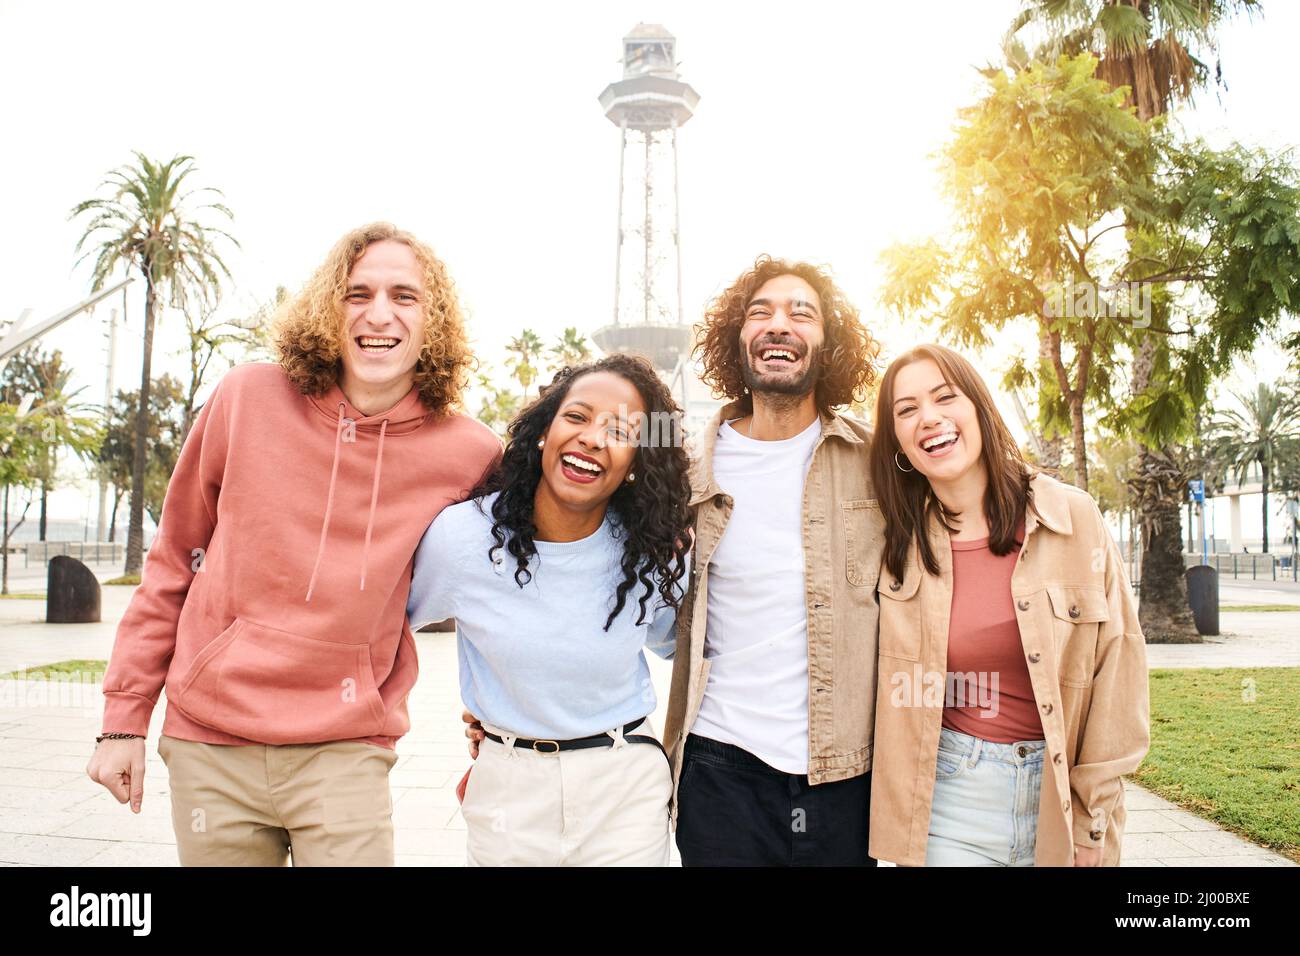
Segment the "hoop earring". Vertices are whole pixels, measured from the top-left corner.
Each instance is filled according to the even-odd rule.
[[[910,473],[916,470],[914,467],[908,468],[903,468],[901,463],[899,461],[900,450],[895,452],[895,459],[896,467],[901,471],[905,473]]]
[[[540,449],[544,448],[545,442],[545,438],[543,437],[538,440],[537,444],[537,448]]]

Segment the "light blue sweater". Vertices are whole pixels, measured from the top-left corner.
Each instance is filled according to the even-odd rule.
[[[515,580],[516,559],[502,547],[490,561],[493,495],[482,499],[483,513],[473,499],[444,509],[426,531],[416,554],[408,611],[412,628],[454,617],[457,622],[460,687],[464,705],[483,722],[526,738],[563,740],[593,735],[651,714],[657,703],[643,651],[646,646],[667,659],[673,654],[675,612],[661,604],[657,592],[647,601],[644,624],[635,624],[644,587],[640,582],[629,591],[624,607],[607,632],[602,629],[614,603],[621,572],[622,540],[612,511],[594,534],[574,542],[534,542],[538,553],[528,561],[532,579],[521,589]],[[684,578],[677,586],[683,594],[688,583]]]

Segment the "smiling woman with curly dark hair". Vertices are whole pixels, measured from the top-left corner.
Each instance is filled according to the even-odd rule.
[[[672,657],[676,613],[686,589],[690,531],[688,466],[678,408],[652,366],[643,359],[617,354],[562,371],[509,426],[509,444],[499,465],[465,502],[446,508],[428,529],[416,557],[409,611],[412,626],[456,617],[462,697],[482,750],[462,800],[471,865],[667,865],[671,772],[647,718],[657,704],[643,648]]]

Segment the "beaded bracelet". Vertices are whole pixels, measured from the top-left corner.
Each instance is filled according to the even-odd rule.
[[[95,741],[97,745],[104,739],[142,739],[142,735],[131,734],[127,733],[108,733],[96,737]]]

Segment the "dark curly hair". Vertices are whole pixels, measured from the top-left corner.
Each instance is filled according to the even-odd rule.
[[[865,399],[868,390],[877,377],[876,360],[881,347],[860,321],[860,315],[824,269],[808,263],[787,261],[760,254],[751,270],[747,271],[709,304],[704,321],[695,327],[697,343],[693,351],[703,359],[702,381],[731,401],[740,401],[745,414],[752,412],[752,399],[744,379],[740,333],[750,301],[765,282],[782,275],[794,275],[806,281],[817,293],[823,314],[824,344],[817,358],[820,364],[814,398],[819,413]]]
[[[535,495],[540,482],[542,453],[536,442],[547,432],[575,379],[596,372],[612,372],[628,380],[640,392],[649,422],[663,422],[668,415],[676,425],[668,442],[648,441],[643,427],[633,465],[637,477],[635,483],[622,483],[609,501],[623,541],[622,571],[624,576],[616,590],[616,605],[604,624],[606,632],[624,608],[628,593],[639,583],[646,589],[639,600],[638,626],[645,621],[647,601],[657,592],[665,603],[677,611],[680,600],[674,586],[685,576],[690,524],[688,458],[681,439],[680,412],[670,392],[648,361],[634,355],[612,354],[593,362],[560,370],[549,385],[508,425],[508,443],[499,464],[471,494],[482,512],[484,496],[500,491],[491,508],[493,545],[489,550],[490,559],[503,547],[516,558],[515,582],[522,588],[532,578],[526,562],[537,552],[533,540],[537,530],[533,520]]]

